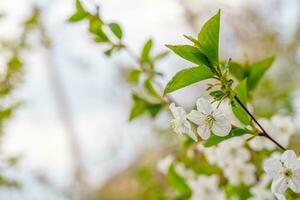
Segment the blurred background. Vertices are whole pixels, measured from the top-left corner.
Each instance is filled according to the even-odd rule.
[[[151,166],[167,152],[173,150],[178,136],[170,131],[168,123],[169,117],[167,112],[161,112],[154,121],[146,115],[131,122],[127,121],[131,105],[131,92],[134,88],[127,82],[126,71],[136,63],[126,52],[121,52],[112,57],[106,57],[101,46],[95,44],[88,33],[88,24],[84,22],[70,24],[67,19],[75,11],[75,0],[0,0],[0,66],[1,70],[0,97],[1,142],[0,147],[0,199],[21,199],[25,200],[42,199],[75,199],[82,195],[86,199],[119,199],[116,193],[123,195],[123,199],[131,199],[140,186],[136,177],[143,165]],[[242,63],[261,59],[267,56],[276,55],[275,63],[254,95],[254,110],[257,115],[267,117],[276,112],[288,113],[294,115],[298,123],[300,108],[299,83],[300,43],[300,2],[296,0],[253,0],[215,0],[211,1],[197,0],[102,0],[82,0],[83,7],[92,11],[98,6],[103,19],[119,23],[123,29],[125,43],[138,55],[146,39],[153,38],[155,52],[166,50],[165,44],[185,43],[184,34],[195,36],[202,24],[220,8],[222,12],[221,26],[220,53],[223,59],[231,58]],[[190,64],[171,54],[157,64],[157,69],[165,75],[161,80],[163,86],[176,71]],[[189,88],[171,94],[176,101],[185,106],[190,106],[205,88],[197,84]],[[73,184],[80,180],[80,187]]]

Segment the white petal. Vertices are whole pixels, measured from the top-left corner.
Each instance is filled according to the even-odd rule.
[[[210,137],[210,130],[208,125],[204,124],[200,126],[197,128],[198,135],[203,139],[206,140]]]
[[[187,134],[195,141],[197,141],[198,140],[196,135],[192,130],[191,128]]]
[[[298,163],[297,160],[298,162],[297,156],[294,151],[290,150],[286,150],[288,151],[285,151],[282,155],[280,160],[285,163],[284,164],[284,165],[289,168],[294,169],[295,166],[296,168]]]
[[[212,106],[208,100],[203,98],[199,98],[196,103],[197,109],[197,110],[202,112],[206,114],[211,113],[213,110]]]
[[[287,182],[286,182],[285,178],[282,177],[274,180],[273,180],[271,188],[272,193],[276,193],[283,194],[286,190],[288,186]]]
[[[293,177],[289,182],[289,186],[294,192],[299,193],[300,191],[300,181],[299,177]]]
[[[279,200],[286,200],[285,196],[286,195],[282,194],[275,193],[276,198]]]
[[[205,117],[201,112],[194,110],[192,110],[191,113],[188,114],[187,117],[189,120],[198,125],[202,125],[203,124],[204,118]]]
[[[263,167],[267,174],[273,177],[274,178],[278,178],[280,174],[281,168],[282,170],[282,165],[280,161],[278,159],[274,159],[270,158],[272,159],[268,159],[264,161],[263,166]]]
[[[183,107],[176,107],[175,103],[171,103],[169,107],[173,116],[175,117],[173,118],[180,119],[185,119],[186,117],[186,112]]]
[[[224,136],[228,135],[232,127],[231,126],[230,122],[225,118],[218,118],[220,119],[216,119],[216,122],[215,120],[212,126],[212,132],[216,135],[220,136]]]
[[[169,108],[171,112],[175,119],[178,115],[177,112],[177,110],[175,104],[176,103],[171,103],[169,106]]]

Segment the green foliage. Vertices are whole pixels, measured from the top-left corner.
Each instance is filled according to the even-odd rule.
[[[219,62],[218,54],[219,48],[219,40],[220,20],[220,9],[217,14],[207,21],[202,28],[198,35],[198,40],[201,46],[200,47],[201,50],[209,59],[215,66],[218,66]]]
[[[162,108],[163,105],[160,103],[151,103],[135,94],[133,94],[133,98],[134,104],[131,110],[131,112],[129,118],[130,121],[145,113],[145,112],[149,113],[151,117],[155,117]]]
[[[200,50],[195,47],[188,45],[165,45],[175,53],[181,57],[189,61],[199,65],[204,65],[202,64],[209,66],[207,58]]]
[[[251,198],[251,194],[248,187],[244,185],[227,185],[225,188],[225,192],[229,197],[238,196],[240,200],[248,199],[250,196]]]
[[[275,58],[274,57],[270,57],[268,58],[267,58],[257,62],[250,65],[249,64],[248,81],[248,86],[249,90],[254,90],[257,85],[259,81],[263,76],[268,69],[269,69],[273,62]]]
[[[241,136],[245,134],[252,133],[249,130],[241,128],[235,127],[234,126],[228,135],[223,137],[215,135],[213,135],[207,140],[205,142],[204,146],[206,147],[210,147],[218,144],[233,137]]]
[[[213,77],[213,73],[212,72],[209,68],[204,65],[200,65],[200,66],[189,68],[183,70],[177,73],[168,83],[164,91],[164,94],[167,94],[174,91],[190,85],[194,83],[198,82],[202,80],[208,79]]]
[[[84,19],[88,16],[88,14],[84,9],[82,6],[80,1],[78,0],[76,0],[76,12],[67,20],[70,22],[76,22],[80,21]]]
[[[231,106],[232,110],[234,114],[239,120],[242,123],[246,125],[250,125],[250,121],[247,113],[237,101],[236,99],[233,99]],[[247,79],[245,79],[238,84],[234,90],[234,91],[241,102],[245,105],[247,104]]]
[[[191,190],[185,181],[185,179],[178,175],[173,165],[171,165],[166,175],[167,181],[170,186],[179,193],[179,196],[187,197],[191,195]]]
[[[119,24],[115,23],[110,23],[107,25],[111,28],[110,29],[114,34],[117,38],[122,39],[123,33],[121,28]]]
[[[149,77],[144,83],[144,87],[148,92],[149,94],[156,98],[160,99],[161,97],[161,96],[157,91],[153,85],[152,81]]]
[[[151,52],[152,44],[153,44],[152,39],[150,39],[146,41],[142,50],[140,58],[141,58],[141,63],[149,62],[150,60],[150,50]]]

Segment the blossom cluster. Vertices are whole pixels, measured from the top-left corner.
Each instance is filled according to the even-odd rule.
[[[172,127],[176,133],[186,134],[196,141],[197,141],[197,137],[195,133],[192,128],[191,121],[197,126],[197,133],[201,138],[205,140],[209,138],[212,132],[213,133],[218,136],[224,136],[228,135],[231,129],[231,121],[227,119],[229,118],[229,113],[223,111],[228,109],[222,109],[217,106],[212,105],[209,101],[203,98],[199,98],[196,103],[197,110],[193,110],[187,114],[183,107],[176,107],[174,103],[170,103],[170,109],[174,117],[174,118],[171,122]]]

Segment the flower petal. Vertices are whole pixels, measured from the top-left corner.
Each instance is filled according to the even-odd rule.
[[[208,100],[203,98],[199,98],[196,103],[197,109],[197,110],[202,112],[206,114],[211,113],[213,110],[212,106]]]
[[[198,125],[202,125],[204,121],[204,117],[205,117],[203,114],[198,111],[194,110],[192,110],[191,113],[188,114],[187,117],[189,120]]]
[[[224,118],[219,116],[214,122],[212,126],[212,132],[216,135],[220,136],[224,136],[228,135],[232,127],[231,128],[231,124],[224,116]]]
[[[286,150],[288,151],[285,151],[282,155],[280,160],[285,163],[284,164],[285,166],[292,169],[296,168],[299,164],[296,153],[295,152],[291,150]],[[300,166],[298,166],[299,169],[300,167]]]
[[[210,136],[211,135],[209,127],[207,124],[204,124],[202,125],[197,128],[198,135],[204,140],[207,140]]]
[[[282,177],[274,180],[273,180],[271,188],[272,193],[276,193],[283,194],[286,190],[288,186],[287,182],[286,182],[285,178]]]
[[[280,172],[282,168],[282,166],[281,162],[277,159],[270,158],[270,159],[265,160],[263,164],[263,167],[267,174],[273,177],[274,178],[278,178],[280,176]]]
[[[176,103],[171,103],[169,106],[169,108],[174,118],[177,118],[178,116],[177,110],[175,104]]]
[[[190,129],[187,134],[188,135],[195,141],[198,141],[196,134],[194,133],[192,129]]]
[[[290,180],[288,186],[289,184],[289,186],[294,192],[299,193],[300,191],[300,181],[299,177],[295,176],[297,177],[294,177]]]

